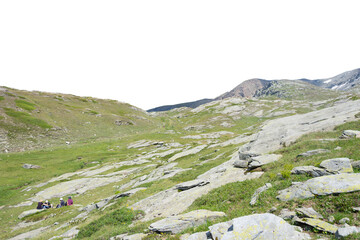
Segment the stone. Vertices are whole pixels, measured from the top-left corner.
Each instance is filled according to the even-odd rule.
[[[352,173],[353,171],[350,159],[346,158],[334,158],[336,159],[331,159],[325,160],[321,162],[320,167],[324,168],[327,171],[331,173],[337,174],[338,173]]]
[[[239,151],[244,154],[246,153],[259,154],[264,154],[275,151],[285,146],[288,146],[296,141],[300,137],[311,132],[332,130],[336,126],[342,124],[346,121],[350,121],[355,120],[355,116],[359,111],[360,100],[350,101],[334,105],[334,106],[318,110],[303,114],[299,114],[275,119],[268,121],[263,125],[260,131],[253,136],[254,140],[240,147]]]
[[[360,207],[352,207],[352,210],[355,212],[360,212]]]
[[[275,207],[273,207],[268,210],[269,213],[273,213],[277,211],[277,208]]]
[[[335,149],[334,147],[334,150],[341,150],[343,148],[339,146],[338,145]]]
[[[183,139],[212,139],[219,138],[224,135],[234,135],[234,133],[233,132],[225,131],[220,131],[218,132],[206,133],[198,135],[191,135],[180,137]]]
[[[60,236],[63,238],[67,238],[71,239],[76,237],[78,234],[80,230],[79,231],[78,227],[74,227],[72,228]]]
[[[325,149],[314,149],[316,150],[311,150],[304,153],[302,153],[296,156],[299,157],[307,157],[320,154],[331,152],[329,150]]]
[[[197,179],[190,181],[181,183],[176,185],[175,188],[179,190],[183,190],[182,191],[190,189],[194,187],[200,187],[205,185],[209,183],[209,181],[207,181],[199,179]]]
[[[285,220],[291,220],[292,218],[296,216],[296,212],[295,211],[291,211],[288,209],[282,209],[280,212],[280,217],[284,219]]]
[[[26,202],[22,202],[16,205],[9,206],[9,208],[13,208],[22,207],[29,206],[33,205],[33,202],[31,201],[24,201]]]
[[[234,167],[241,168],[248,168],[248,166],[249,162],[246,160],[235,160],[234,165],[233,163]]]
[[[211,233],[212,239],[218,239],[218,240],[222,239],[223,235],[227,232],[228,232],[230,228],[232,225],[232,221],[227,221],[229,222],[224,222],[218,223],[209,227],[210,233]]]
[[[341,224],[344,224],[349,222],[350,220],[350,219],[346,217],[339,220],[340,225]]]
[[[255,205],[259,196],[262,192],[267,190],[268,189],[272,187],[271,183],[266,183],[265,185],[255,190],[254,194],[253,194],[250,202],[250,206],[251,204],[252,206]]]
[[[342,139],[356,138],[360,138],[360,131],[354,130],[344,130],[341,136],[339,137]]]
[[[329,216],[328,219],[329,222],[332,223],[335,221],[335,217],[333,216]]]
[[[272,162],[277,161],[282,157],[282,155],[276,154],[265,154],[267,155],[262,155],[254,157],[251,157],[251,159],[248,166],[250,168],[254,168],[259,167]]]
[[[199,145],[199,146],[192,148],[188,150],[184,151],[181,152],[176,154],[170,158],[169,157],[168,162],[170,162],[174,161],[178,159],[186,156],[195,154],[199,152],[208,146],[206,145]]]
[[[132,195],[138,192],[139,191],[143,191],[147,189],[148,188],[143,187],[139,187],[139,188],[132,189],[123,193],[122,193],[115,195],[115,197],[113,198],[127,197]]]
[[[350,227],[346,227],[338,228],[338,229],[335,234],[335,236],[337,239],[342,238],[344,238],[348,236],[349,235],[353,234],[358,233],[360,232],[360,228],[355,226],[348,226]]]
[[[360,190],[360,173],[341,173],[343,174],[332,175],[319,177],[310,179],[300,184],[294,185],[286,189],[279,191],[278,199],[282,201],[287,201],[295,199],[304,199],[316,196],[317,195],[327,195],[337,193],[355,192]]]
[[[319,219],[323,219],[323,216],[317,212],[311,207],[310,208],[306,208],[302,207],[304,208],[296,208],[295,210],[301,218],[302,217],[315,218]]]
[[[233,230],[225,233],[222,240],[245,239],[255,239],[278,240],[293,240],[310,239],[309,235],[305,233],[298,232],[295,227],[291,225],[286,222],[281,218],[269,213],[263,214],[257,214],[245,216],[238,218],[233,219]]]
[[[163,142],[152,141],[144,140],[139,140],[139,141],[129,144],[127,148],[130,149],[135,148],[139,148],[148,147],[154,145],[158,145],[160,143],[164,144],[163,143]]]
[[[45,209],[30,209],[32,210],[28,210],[21,213],[18,217],[20,219],[24,218],[24,217],[32,215],[39,212],[43,211]]]
[[[328,232],[334,234],[335,234],[338,229],[338,227],[334,225],[328,223],[318,219],[312,218],[303,218],[301,219],[296,219],[297,224],[298,223],[307,225],[312,227],[316,229],[324,232]]]
[[[352,167],[356,169],[360,169],[360,161],[353,161],[355,162],[351,162]]]
[[[42,168],[40,166],[31,164],[24,164],[22,167],[26,169],[37,169]]]
[[[225,213],[221,212],[214,212],[206,210],[196,210],[188,213],[175,216],[171,216],[151,224],[149,230],[160,233],[165,233],[176,234],[190,227],[195,227],[217,218],[225,216]]]
[[[212,240],[211,233],[209,232],[199,232],[192,234],[188,236],[181,237],[180,240],[205,240],[210,239]]]
[[[328,172],[325,169],[312,166],[297,166],[299,167],[295,167],[291,170],[291,174],[295,174],[299,175],[301,174],[310,175],[313,177],[318,177],[332,174]]]
[[[147,234],[141,233],[136,233],[138,234],[129,235],[125,234],[121,234],[114,237],[112,237],[108,240],[141,240],[147,236]]]

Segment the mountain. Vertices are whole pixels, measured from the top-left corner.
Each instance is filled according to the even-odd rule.
[[[191,108],[195,108],[203,104],[209,103],[210,102],[214,100],[212,99],[202,99],[196,101],[183,103],[172,105],[166,105],[162,106],[147,110],[147,112],[156,112],[167,111],[171,110],[175,108],[187,107]]]
[[[345,91],[349,91],[355,88],[359,88],[360,86],[360,68],[357,69],[345,72],[330,78],[314,80],[302,79],[304,81],[320,87],[323,88],[327,88],[333,90]]]

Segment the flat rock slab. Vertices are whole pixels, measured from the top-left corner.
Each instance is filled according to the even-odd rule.
[[[20,219],[24,218],[24,217],[32,215],[39,212],[43,211],[45,209],[30,209],[32,210],[25,211],[21,213],[18,217]]]
[[[298,218],[294,221],[300,224],[304,224],[312,227],[316,229],[324,232],[328,232],[334,234],[335,234],[338,229],[338,227],[334,225],[328,223],[318,219],[310,218],[304,218],[300,219]]]
[[[245,216],[239,218],[233,219],[233,230],[226,232],[223,236],[222,240],[244,239],[255,239],[278,240],[291,240],[310,239],[309,235],[305,233],[298,232],[295,227],[291,225],[278,216],[268,213],[263,214],[257,214]]]
[[[311,150],[300,154],[296,157],[307,157],[320,154],[331,152],[329,150],[325,149],[314,149],[316,150]]]
[[[343,172],[342,174],[332,175],[319,177],[307,180],[307,181],[292,186],[286,189],[279,191],[277,198],[283,201],[287,201],[295,199],[304,199],[316,196],[317,195],[327,195],[337,193],[355,192],[360,190],[360,173],[351,173],[347,174]]]
[[[176,216],[169,217],[156,222],[150,225],[149,229],[154,232],[163,233],[167,233],[176,234],[186,229],[186,228],[198,226],[214,219],[225,216],[226,214],[222,212],[214,212],[206,210],[196,210],[194,211]]]
[[[186,190],[196,187],[200,187],[205,185],[209,183],[209,181],[207,181],[200,179],[196,179],[191,181],[181,183],[176,185],[176,189],[184,191],[185,190]]]
[[[306,174],[310,175],[313,177],[318,177],[327,175],[331,175],[331,173],[327,172],[325,169],[316,167],[314,166],[298,166],[300,167],[296,167],[291,170],[291,174],[298,174],[296,175]]]
[[[331,159],[325,160],[321,162],[320,167],[324,168],[327,171],[331,173],[337,174],[340,173],[353,173],[353,169],[351,164],[350,159],[346,158],[334,158],[336,159]]]
[[[323,219],[323,216],[317,212],[311,207],[309,208],[297,208],[295,209],[297,213],[301,216],[308,217],[308,218],[312,218]]]
[[[28,164],[24,164],[22,167],[26,169],[37,169],[42,168],[40,166],[36,165]]]
[[[33,230],[25,233],[21,234],[7,240],[21,240],[34,238],[43,233],[49,228],[49,226],[47,227],[42,227],[38,229]]]
[[[169,159],[167,160],[170,162],[174,161],[178,159],[186,156],[195,154],[199,152],[208,146],[206,145],[202,145],[195,147],[188,150],[186,150],[176,154]]]
[[[223,222],[210,226],[209,229],[213,240],[214,239],[218,239],[218,240],[222,239],[222,237],[226,232],[231,231],[231,228],[233,224],[232,220],[227,222]]]

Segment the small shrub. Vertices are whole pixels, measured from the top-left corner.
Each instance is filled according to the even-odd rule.
[[[282,171],[281,172],[282,177],[286,179],[290,177],[291,173],[292,168],[293,170],[293,165],[291,164],[285,164]]]

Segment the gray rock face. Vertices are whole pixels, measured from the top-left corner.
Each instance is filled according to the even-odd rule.
[[[299,219],[301,218],[296,218],[295,221],[296,222],[299,224],[304,224],[312,227],[316,229],[324,232],[328,232],[334,234],[335,234],[338,229],[338,227],[334,225],[328,223],[318,219],[312,218],[305,218]]]
[[[317,212],[311,207],[309,208],[297,208],[295,209],[296,211],[300,216],[312,218],[323,219],[323,216]]]
[[[22,167],[26,169],[35,169],[42,168],[40,166],[36,165],[28,164],[24,164]]]
[[[294,185],[286,189],[279,191],[278,199],[285,201],[296,199],[304,199],[312,197],[316,195],[327,195],[335,193],[341,193],[359,191],[360,189],[360,173],[350,173],[348,174],[344,173],[342,174],[332,175],[319,177],[311,179],[299,184]]]
[[[342,139],[356,138],[360,138],[360,131],[354,130],[345,130],[340,137]]]
[[[153,141],[143,140],[139,140],[139,141],[129,144],[127,148],[130,149],[135,148],[139,148],[148,147],[154,145],[162,145],[165,143],[161,142]]]
[[[201,180],[202,179],[198,179],[194,180],[186,182],[181,183],[176,185],[176,189],[184,191],[185,190],[187,190],[195,187],[202,186],[203,186],[209,183],[209,181]]]
[[[22,207],[29,206],[33,205],[33,202],[31,201],[26,201],[21,203],[20,203],[16,205],[9,206],[9,208],[13,208]]]
[[[238,150],[242,153],[249,153],[262,154],[271,152],[279,149],[284,146],[287,146],[292,143],[302,135],[313,132],[330,130],[334,127],[348,121],[354,120],[356,115],[359,111],[360,100],[355,101],[351,101],[335,105],[335,106],[299,115],[295,115],[277,119],[271,120],[264,124],[264,125],[259,133],[255,134],[254,138],[255,140],[243,146]]]
[[[154,232],[165,233],[170,233],[175,234],[180,232],[190,227],[194,227],[205,223],[206,221],[210,221],[216,218],[225,216],[225,213],[221,212],[213,212],[206,210],[197,210],[188,213],[176,216],[169,217],[156,222],[150,225],[149,229]]]
[[[249,162],[250,161],[244,160],[235,160],[234,165],[233,163],[234,167],[241,168],[248,168]]]
[[[234,133],[233,132],[225,131],[221,131],[219,132],[207,133],[196,135],[190,135],[181,137],[181,138],[186,139],[214,139],[219,138],[224,135],[234,135]]]
[[[297,157],[307,157],[311,156],[325,153],[330,152],[329,150],[325,149],[317,149],[315,150],[311,150],[304,153],[299,154]]]
[[[254,194],[252,196],[250,203],[250,205],[253,205],[251,206],[255,205],[260,194],[264,191],[272,187],[271,183],[266,183],[265,185],[257,189],[256,190]]]
[[[279,240],[291,240],[310,239],[309,235],[305,233],[301,233],[297,231],[295,227],[291,225],[286,222],[281,218],[269,213],[263,214],[255,214],[233,219],[233,231],[229,231],[224,234],[222,240],[245,239],[256,239]]]
[[[352,173],[353,171],[352,166],[350,162],[350,159],[346,158],[336,158],[334,159],[329,159],[322,162],[321,161],[320,167],[324,168],[328,172],[337,174],[338,173]]]
[[[212,239],[216,239],[220,240],[224,234],[230,230],[230,228],[232,225],[233,224],[232,221],[227,221],[229,222],[223,222],[210,226],[209,228],[212,238]]]
[[[45,232],[49,227],[42,227],[38,229],[37,229],[21,234],[7,240],[21,240],[34,238],[41,234]]]
[[[294,174],[308,174],[312,176],[313,177],[318,177],[332,174],[328,172],[325,169],[312,166],[300,166],[292,169],[291,173]]]
[[[20,219],[25,218],[23,217],[29,216],[44,210],[45,209],[30,209],[32,210],[28,210],[21,213],[18,217]]]
[[[180,240],[205,240],[209,239],[213,240],[212,239],[210,232],[199,232],[192,234],[189,236],[181,237]]]
[[[360,169],[360,161],[353,161],[355,162],[351,162],[352,167],[356,169]]]

